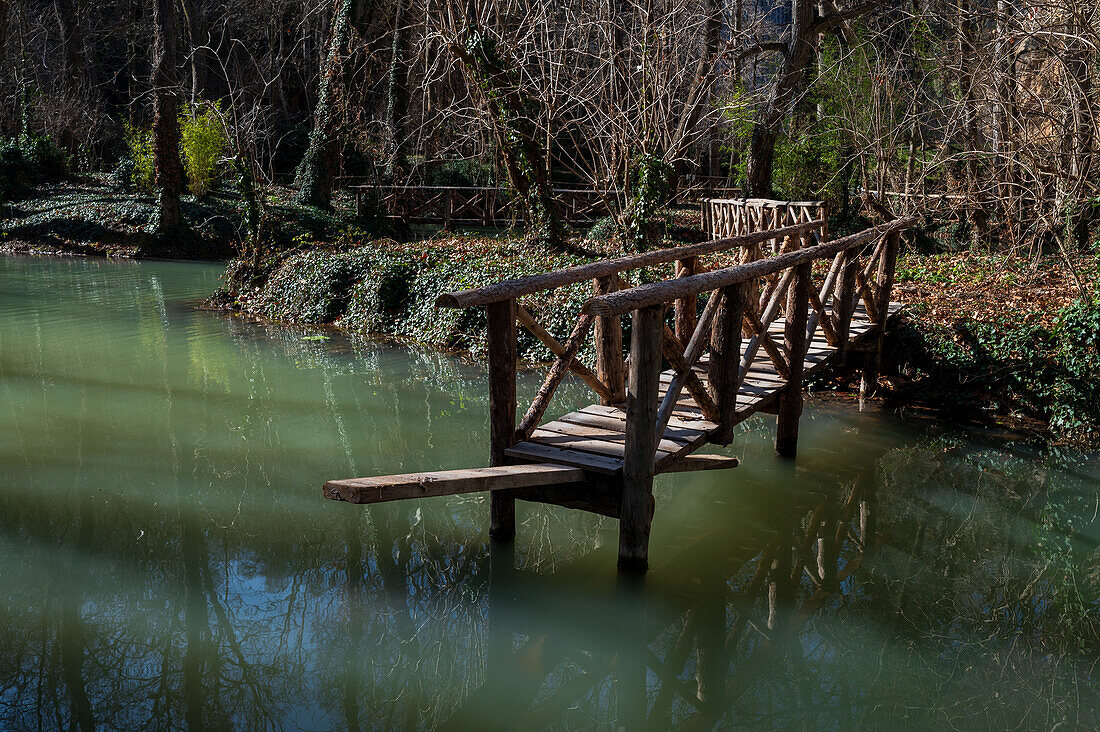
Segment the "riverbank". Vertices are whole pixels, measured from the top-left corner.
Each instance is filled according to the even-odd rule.
[[[893,403],[919,405],[959,420],[1028,426],[1058,439],[1096,442],[1100,423],[1100,329],[1100,314],[1092,295],[1096,287],[1095,259],[1085,254],[1070,262],[1052,256],[1026,261],[991,254],[905,252],[899,262],[893,299],[907,305],[891,334],[879,395]],[[515,237],[439,234],[422,242],[402,243],[381,239],[343,250],[315,248],[282,258],[259,285],[242,292],[220,291],[214,301],[219,305],[277,321],[334,326],[360,336],[410,342],[481,358],[484,350],[485,316],[481,309],[455,310],[435,308],[435,299],[442,293],[583,263],[598,257],[599,242],[585,241],[595,250],[588,256],[536,252]],[[592,287],[584,283],[554,291],[552,296],[527,303],[534,316],[558,341],[565,341]],[[519,332],[520,359],[537,363],[553,357],[540,342],[522,328]],[[827,373],[818,380],[822,389],[846,389],[849,381]]]

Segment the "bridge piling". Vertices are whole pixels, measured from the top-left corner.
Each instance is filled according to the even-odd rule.
[[[511,460],[504,452],[516,442],[516,373],[517,365],[516,300],[511,299],[487,304],[487,344],[489,367],[490,465],[494,467],[508,464]],[[495,540],[510,541],[515,537],[515,498],[509,491],[493,491],[490,498],[491,510],[490,536]]]
[[[779,457],[794,457],[796,453],[800,418],[803,404],[802,387],[804,363],[806,352],[809,291],[811,283],[812,263],[807,262],[795,268],[795,273],[788,290],[786,316],[784,328],[785,349],[788,356],[789,376],[779,398],[775,451]]]
[[[648,566],[648,547],[653,508],[652,486],[654,473],[654,453],[657,441],[656,430],[662,357],[664,306],[660,304],[633,311],[630,365],[626,405],[626,425],[618,566],[627,571],[644,571]]]

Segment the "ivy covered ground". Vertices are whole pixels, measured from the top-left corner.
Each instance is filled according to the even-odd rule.
[[[204,259],[229,259],[235,255],[243,234],[243,204],[234,186],[219,186],[200,199],[185,194],[181,198],[181,209],[186,226],[175,236],[161,239],[150,235],[150,223],[157,207],[154,196],[122,186],[108,176],[90,176],[81,180],[43,185],[14,200],[0,202],[0,251],[111,256]],[[353,202],[347,196],[337,199],[334,213],[294,204],[290,189],[271,189],[268,202],[273,220],[274,246],[285,250],[301,241],[338,238],[350,229],[345,222]]]

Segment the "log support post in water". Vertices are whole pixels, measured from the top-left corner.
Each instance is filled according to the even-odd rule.
[[[882,364],[886,323],[889,316],[889,307],[895,268],[900,242],[900,232],[886,233],[886,242],[878,263],[877,276],[878,287],[875,293],[875,303],[878,313],[873,350],[867,356],[863,366],[860,390],[860,397],[872,397],[877,389]]]
[[[779,399],[775,445],[775,453],[781,457],[794,457],[796,453],[800,418],[803,406],[802,381],[806,351],[809,292],[811,281],[812,262],[797,266],[788,291],[785,325],[785,349],[788,356],[789,377]]]
[[[508,465],[509,459],[504,452],[515,442],[517,401],[516,394],[517,345],[516,336],[516,304],[514,299],[487,304],[487,346],[489,366],[489,400],[490,420],[491,466]],[[493,491],[491,495],[491,517],[490,536],[495,540],[510,541],[515,537],[515,497],[508,491]]]
[[[626,430],[623,475],[622,505],[620,519],[619,568],[628,571],[644,571],[648,566],[648,544],[654,505],[652,493],[655,448],[657,443],[656,431],[663,336],[663,304],[634,311],[631,338],[630,366],[626,405]]]

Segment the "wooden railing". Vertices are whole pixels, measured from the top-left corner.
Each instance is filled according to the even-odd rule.
[[[433,224],[447,227],[456,224],[496,227],[504,226],[519,218],[520,213],[507,190],[491,187],[403,186],[351,186],[355,196],[357,214],[362,216],[364,197],[373,190],[377,190],[388,217],[406,224]],[[622,191],[575,188],[558,188],[553,191],[560,213],[566,222],[575,225],[589,225],[610,214],[610,206],[621,206],[626,198]],[[737,189],[708,187],[708,182],[684,181],[673,198],[675,205],[694,205],[709,196],[736,194]],[[803,218],[790,223],[798,223],[810,220]]]
[[[827,205],[821,201],[784,201],[756,198],[710,198],[702,200],[702,229],[714,238],[732,237],[796,224],[818,219],[828,221]],[[828,238],[827,226],[821,237],[822,241]],[[778,242],[773,242],[773,250],[778,247]]]
[[[713,293],[681,358],[669,360],[677,373],[664,398],[652,429],[642,420],[635,429],[658,433],[667,423],[667,417],[704,350],[708,328],[711,350],[709,366],[710,391],[720,426],[715,441],[724,443],[734,422],[737,395],[750,369],[760,356],[761,346],[776,372],[786,381],[785,396],[781,401],[776,449],[779,454],[793,454],[797,436],[797,418],[801,411],[801,377],[807,351],[819,330],[827,343],[843,353],[848,344],[849,328],[857,308],[862,308],[868,320],[881,328],[888,316],[900,232],[912,223],[911,219],[879,226],[838,240],[798,247],[787,244],[781,254],[731,267],[599,296],[587,301],[583,313],[604,318],[634,312],[636,328],[662,313],[666,304]],[[647,351],[631,355],[632,368],[661,357],[646,340]],[[814,261],[833,259],[819,286],[813,276]],[[776,344],[769,331],[783,311],[783,345]],[[644,339],[658,338],[653,333],[636,335]],[[742,351],[742,332],[750,338]],[[806,232],[804,243],[815,235]]]
[[[437,224],[446,227],[457,224],[497,227],[509,224],[521,215],[514,201],[506,190],[490,187],[403,186],[379,186],[377,190],[388,216],[405,224]],[[569,224],[591,224],[608,214],[607,200],[613,200],[617,193],[585,189],[554,189],[561,214]],[[364,196],[375,188],[369,186],[353,187],[356,198],[357,213],[361,214]]]

